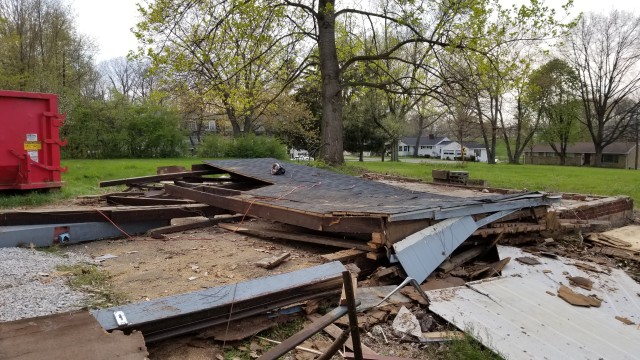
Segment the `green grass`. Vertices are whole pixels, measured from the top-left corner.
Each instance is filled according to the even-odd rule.
[[[69,273],[70,277],[68,282],[71,288],[90,294],[90,299],[85,306],[92,308],[100,308],[109,307],[122,304],[126,302],[126,297],[115,290],[109,281],[110,277],[109,273],[101,269],[94,265],[82,264],[78,264],[69,266],[65,265],[56,267],[58,271]]]
[[[554,192],[558,191],[600,195],[629,195],[640,205],[640,172],[632,170],[561,166],[527,165],[514,165],[503,163],[495,165],[480,163],[465,163],[463,167],[457,162],[442,164],[421,164],[373,161],[374,162],[350,162],[333,170],[352,175],[356,175],[366,172],[376,172],[415,178],[431,181],[431,169],[459,169],[468,170],[472,179],[486,179],[491,187],[536,190]],[[90,195],[116,191],[125,187],[116,187],[100,188],[98,182],[105,180],[156,174],[156,167],[163,166],[176,165],[188,168],[193,164],[202,162],[197,158],[180,158],[178,159],[128,159],[106,160],[64,160],[62,166],[68,166],[70,170],[62,176],[65,184],[61,191],[52,193],[32,192],[16,195],[0,194],[0,208],[9,208],[42,205],[83,195]],[[327,167],[317,163],[316,166]]]
[[[587,167],[500,164],[492,165],[481,163],[465,163],[463,167],[459,162],[452,162],[445,164],[418,164],[398,162],[351,162],[346,165],[351,168],[345,172],[354,173],[366,171],[415,178],[427,181],[432,181],[431,169],[465,170],[469,172],[471,179],[486,179],[489,187],[535,190],[553,192],[568,192],[609,196],[622,195],[632,196],[637,206],[640,202],[640,172],[633,170],[595,168]]]
[[[183,166],[189,169],[192,164],[200,163],[201,159],[193,158],[182,158],[178,159],[125,159],[103,160],[62,160],[62,167],[68,166],[68,172],[62,174],[62,180],[66,183],[61,190],[49,192],[39,191],[30,191],[18,193],[0,193],[0,208],[8,208],[43,205],[83,195],[88,195],[112,192],[118,189],[113,187],[99,188],[99,182],[106,180],[156,174],[156,167],[174,165]]]

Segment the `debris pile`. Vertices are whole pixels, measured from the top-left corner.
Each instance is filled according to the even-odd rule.
[[[575,206],[566,202],[582,202],[587,198],[530,192],[505,192],[465,198],[398,188],[367,179],[355,178],[296,164],[286,164],[286,170],[273,159],[207,161],[190,169],[164,167],[155,175],[101,182],[101,186],[128,185],[128,190],[95,197],[110,204],[89,209],[69,209],[52,212],[20,211],[0,213],[1,246],[17,246],[17,238],[42,246],[140,234],[164,241],[180,241],[171,234],[215,227],[219,231],[282,242],[313,245],[332,250],[320,256],[324,264],[280,273],[297,256],[280,248],[265,253],[250,265],[270,274],[261,278],[236,281],[182,294],[150,299],[112,308],[92,310],[91,314],[105,331],[142,335],[146,344],[189,334],[224,342],[253,337],[249,350],[256,359],[275,359],[294,349],[324,359],[340,352],[344,358],[367,359],[391,358],[363,345],[370,338],[381,344],[391,341],[428,346],[473,337],[497,353],[515,359],[567,357],[629,358],[640,350],[627,345],[637,333],[633,325],[640,323],[640,295],[640,286],[620,270],[608,266],[562,257],[572,251],[552,236],[569,231],[578,232],[581,247],[587,242],[593,252],[631,259],[638,256],[636,228],[586,235],[592,226],[605,226],[616,213],[602,208],[611,202],[597,198],[598,216],[575,218]],[[306,318],[310,323],[288,339],[279,342],[255,335],[260,331],[295,318]],[[198,282],[202,265],[191,263],[188,281]],[[334,341],[322,343],[307,340],[317,333],[326,333]],[[615,209],[626,214],[628,200],[614,199]],[[172,225],[171,219],[197,216],[193,220]],[[588,332],[600,324],[608,331]],[[585,203],[579,203],[582,214],[589,213]],[[102,261],[115,258],[107,252]],[[322,315],[317,314],[319,308],[328,310]]]

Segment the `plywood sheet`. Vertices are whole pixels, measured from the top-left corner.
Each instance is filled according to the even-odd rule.
[[[131,360],[138,359],[146,359],[148,354],[142,334],[134,331],[131,335],[126,335],[119,331],[111,333],[105,332],[96,319],[86,311],[59,314],[4,323],[0,323],[0,359],[38,360],[43,359],[92,359],[96,360],[121,359]]]

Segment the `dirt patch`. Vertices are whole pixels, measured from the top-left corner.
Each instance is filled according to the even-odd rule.
[[[110,254],[118,257],[102,261],[101,267],[111,274],[111,281],[116,291],[125,294],[131,302],[185,293],[205,288],[238,282],[249,279],[263,277],[297,270],[321,264],[320,254],[339,250],[300,243],[288,243],[263,240],[234,233],[215,227],[168,235],[168,240],[158,240],[143,236],[125,240],[99,241],[70,246],[70,250],[87,255],[93,258]],[[290,252],[290,258],[275,269],[268,270],[253,265],[259,260],[283,253]]]

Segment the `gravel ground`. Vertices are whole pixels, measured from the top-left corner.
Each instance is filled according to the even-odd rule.
[[[9,321],[64,312],[79,309],[88,298],[85,294],[71,289],[67,286],[65,277],[55,276],[56,266],[61,265],[73,265],[84,261],[85,259],[74,254],[55,255],[29,249],[17,248],[0,248],[0,321]]]

